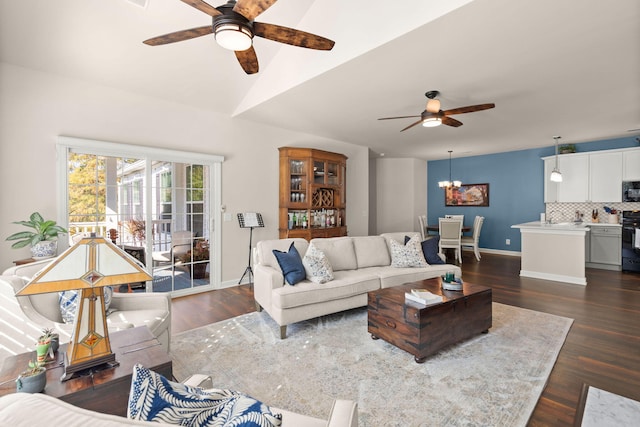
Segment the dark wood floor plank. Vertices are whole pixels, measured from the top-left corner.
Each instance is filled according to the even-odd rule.
[[[540,399],[529,421],[529,426],[573,426],[583,386],[587,384],[640,401],[640,275],[606,270],[587,269],[587,286],[574,285],[536,279],[519,277],[520,257],[484,254],[478,263],[470,252],[464,252],[462,268],[464,280],[492,287],[494,301],[505,304],[572,318],[574,322]],[[175,333],[223,320],[255,310],[252,289],[247,285],[229,288],[173,299],[172,329]]]

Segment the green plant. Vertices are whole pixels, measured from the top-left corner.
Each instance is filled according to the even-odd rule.
[[[44,366],[44,362],[39,362],[35,360],[30,360],[28,363],[28,369],[27,369],[20,374],[24,377],[36,375],[45,370]]]
[[[56,222],[52,220],[44,220],[40,213],[36,212],[31,214],[29,221],[17,221],[12,223],[22,225],[33,229],[35,231],[24,231],[13,234],[5,239],[8,241],[15,241],[11,247],[17,249],[30,245],[32,246],[41,241],[51,240],[55,240],[59,234],[67,233],[67,230],[60,226],[56,225]]]
[[[562,153],[566,154],[567,153],[574,153],[576,152],[576,148],[575,144],[563,144],[558,147],[559,152]]]
[[[209,260],[209,254],[210,246],[208,240],[198,240],[191,250],[189,250],[185,253],[180,255],[178,258],[184,263],[195,261],[200,261]]]

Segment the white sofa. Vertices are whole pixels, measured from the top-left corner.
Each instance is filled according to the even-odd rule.
[[[10,344],[19,347],[12,353],[18,353],[33,349],[34,340],[35,330],[40,331],[44,328],[52,328],[60,334],[60,343],[68,342],[73,327],[63,323],[58,300],[58,292],[16,297],[15,293],[24,287],[30,279],[53,260],[49,259],[12,267],[4,271],[0,279],[0,308],[7,313],[11,313],[17,328],[11,331]],[[170,351],[171,325],[171,301],[169,293],[114,293],[111,302],[107,318],[108,326],[111,332],[137,326],[146,325],[167,351]]]
[[[96,427],[137,426],[145,426],[149,427],[167,425],[162,423],[152,422],[136,421],[114,415],[109,415],[83,409],[47,395],[41,394],[16,393],[0,397],[0,425],[16,427],[31,427],[42,424],[61,425],[68,427],[83,427],[87,426]],[[357,412],[357,404],[351,401],[343,400],[335,400],[327,421],[275,408],[275,412],[282,413],[283,417],[282,427],[357,427],[358,423]]]
[[[286,326],[293,323],[345,310],[367,305],[367,292],[440,276],[451,270],[459,277],[461,273],[460,267],[449,264],[433,264],[426,267],[398,268],[391,266],[390,238],[404,244],[405,236],[420,236],[418,232],[388,233],[377,236],[318,238],[310,240],[315,246],[326,254],[334,273],[334,280],[319,285],[306,279],[293,286],[286,284],[278,262],[272,251],[276,250],[287,252],[292,241],[302,258],[306,252],[310,242],[299,238],[258,241],[254,255],[254,295],[257,310],[263,309],[280,325],[280,338],[286,338]]]

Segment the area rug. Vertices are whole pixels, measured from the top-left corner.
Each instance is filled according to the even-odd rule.
[[[287,326],[287,339],[279,340],[279,326],[264,312],[254,312],[176,335],[171,341],[174,375],[180,380],[194,373],[211,374],[214,387],[240,390],[270,405],[319,418],[327,418],[334,399],[349,399],[357,402],[360,426],[525,426],[544,387],[573,320],[539,312],[493,303],[493,325],[489,332],[443,350],[420,364],[414,362],[413,356],[381,340],[372,340],[367,331],[367,308],[355,309]]]
[[[640,402],[603,390],[589,386],[583,413],[581,427],[627,427],[638,426],[640,422]]]

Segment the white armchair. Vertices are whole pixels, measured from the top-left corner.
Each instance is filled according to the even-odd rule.
[[[53,260],[49,259],[28,264],[12,267],[4,271],[0,279],[0,312],[7,313],[26,330],[30,331],[29,335],[18,335],[9,339],[19,341],[26,352],[34,343],[32,334],[34,330],[41,330],[45,328],[54,328],[60,335],[61,343],[67,342],[72,332],[72,325],[64,324],[59,305],[58,292],[15,297],[15,293],[24,287],[30,279]],[[171,304],[170,293],[136,293],[130,294],[114,293],[112,298],[107,317],[108,328],[110,332],[137,326],[147,326],[151,332],[169,353],[170,348],[171,328]]]

